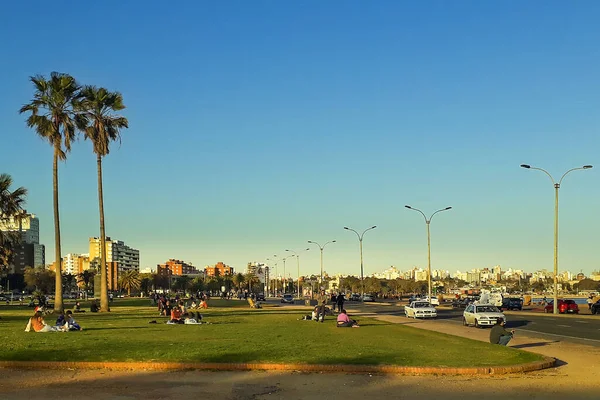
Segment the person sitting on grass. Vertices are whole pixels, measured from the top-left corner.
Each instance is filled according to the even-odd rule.
[[[81,309],[81,305],[79,301],[78,300],[75,304],[74,311],[76,313],[83,313],[86,311]]]
[[[349,318],[345,309],[342,309],[340,313],[337,318],[337,327],[354,327],[358,328],[359,326],[357,322],[358,321],[352,320]]]
[[[513,337],[514,333],[514,330],[508,331],[504,328],[505,324],[505,320],[502,318],[498,318],[495,324],[490,333],[490,343],[495,344],[499,344],[505,346],[508,344]]]
[[[194,319],[194,315],[189,313],[185,313],[184,315],[183,313],[183,324],[201,324],[203,323],[199,320],[202,318],[201,315],[199,319],[195,318]]]
[[[208,307],[207,302],[205,298],[203,298],[200,303],[199,306],[200,309],[208,309]]]
[[[99,308],[96,302],[96,300],[93,300],[91,303],[90,308],[90,312],[94,313],[99,312]]]
[[[56,320],[55,325],[58,326],[64,326],[66,322],[65,317],[65,316],[64,312],[60,312],[60,313]]]
[[[59,331],[66,332],[67,330],[65,326],[51,326],[46,324],[40,311],[36,311],[34,315],[30,318],[26,327],[24,331],[29,332],[32,328],[36,332],[57,332]]]
[[[65,324],[67,328],[68,331],[80,331],[84,329],[74,320],[72,313],[70,310],[66,312],[65,319]]]
[[[172,324],[181,324],[185,322],[182,319],[182,314],[181,309],[178,307],[180,306],[176,306],[171,310],[169,323]]]

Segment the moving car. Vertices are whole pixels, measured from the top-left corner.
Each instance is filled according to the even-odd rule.
[[[361,298],[360,294],[356,293],[352,293],[350,297],[349,298],[350,301],[360,301]]]
[[[437,312],[435,308],[428,302],[424,301],[414,301],[408,305],[404,307],[405,316],[409,318],[411,317],[416,318],[437,318]]]
[[[369,294],[364,294],[362,300],[364,302],[373,302],[375,301],[373,296]]]
[[[522,310],[523,304],[523,300],[520,298],[511,298],[505,297],[507,298],[503,298],[502,302],[501,309],[510,310]]]
[[[567,300],[559,299],[558,302],[557,307],[560,314],[567,313],[571,313],[578,314],[579,310],[578,306],[574,300]],[[552,301],[545,306],[544,311],[547,313],[553,313],[554,306]]]
[[[434,306],[439,306],[439,301],[437,297],[435,296],[432,297],[431,301],[429,301],[429,297],[427,296],[426,296],[421,299],[421,300],[429,303]]]
[[[259,301],[266,301],[265,296],[265,294],[263,293],[258,293],[256,297],[256,300]]]
[[[467,326],[472,325],[478,328],[486,326],[492,326],[496,324],[497,319],[502,318],[506,321],[506,317],[495,305],[489,304],[469,304],[463,314],[463,325]]]
[[[284,294],[281,299],[281,303],[287,303],[292,304],[294,303],[294,299],[292,295],[290,294]]]
[[[470,304],[474,302],[479,300],[479,296],[468,296],[466,297],[453,300],[452,305],[453,308],[465,308]]]

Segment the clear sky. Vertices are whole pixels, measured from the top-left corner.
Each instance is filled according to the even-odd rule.
[[[359,240],[344,225],[360,231],[377,224],[363,239],[366,275],[394,266],[403,270],[427,264],[426,226],[421,215],[404,208],[405,203],[429,213],[450,205],[454,209],[436,215],[432,222],[432,268],[452,271],[497,266],[530,270],[552,268],[554,189],[544,173],[520,168],[522,162],[544,168],[557,177],[572,167],[593,163],[596,168],[567,175],[561,188],[559,269],[589,272],[599,267],[600,215],[597,210],[600,198],[600,78],[600,3],[593,1],[420,1],[253,1],[107,1],[3,2],[0,29],[0,133],[2,140],[0,171],[11,174],[16,184],[29,188],[27,210],[38,214],[48,262],[53,262],[52,149],[27,128],[17,109],[32,98],[33,88],[27,77],[57,71],[70,73],[84,84],[94,84],[122,92],[130,125],[103,164],[107,234],[141,250],[142,269],[172,258],[187,260],[200,267],[222,261],[242,271],[247,263],[307,247],[307,241],[338,240],[324,249],[327,273],[360,273]],[[59,170],[63,253],[87,251],[88,236],[99,236],[95,158],[89,143],[80,140]],[[301,273],[319,273],[319,251],[315,246],[301,257]],[[286,271],[296,275],[296,262],[292,259]]]

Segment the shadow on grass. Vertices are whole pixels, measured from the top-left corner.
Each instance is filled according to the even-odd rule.
[[[84,327],[84,331],[89,331],[110,330],[119,330],[121,331],[135,329],[147,329],[150,327],[146,326],[120,326],[118,327]]]
[[[548,345],[553,343],[557,343],[561,341],[551,341],[549,342],[545,342],[527,343],[518,345],[510,346],[510,347],[519,349],[535,347],[540,347]]]

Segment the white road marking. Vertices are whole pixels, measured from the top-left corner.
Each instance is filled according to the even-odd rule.
[[[586,321],[577,320],[574,322],[582,323],[586,324],[590,322]]]
[[[556,326],[561,327],[569,328],[572,326],[566,325],[558,325]]]

